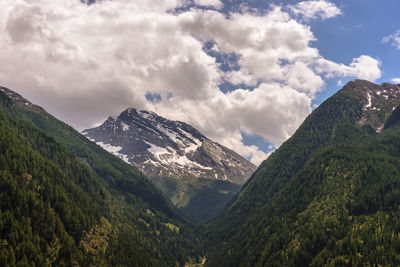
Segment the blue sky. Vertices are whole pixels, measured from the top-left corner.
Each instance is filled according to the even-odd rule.
[[[399,2],[392,0],[379,1],[359,0],[247,1],[231,0],[113,0],[93,1],[37,0],[1,0],[0,5],[0,63],[0,85],[13,89],[78,130],[90,128],[101,123],[110,115],[117,115],[127,108],[135,108],[153,111],[166,118],[183,121],[192,125],[210,138],[230,148],[257,164],[266,158],[268,154],[290,137],[314,108],[338,90],[349,80],[360,78],[380,83],[400,77],[400,72],[397,64],[400,60],[400,41]]]
[[[324,57],[337,62],[349,63],[355,54],[366,54],[379,59],[381,62],[382,77],[377,80],[376,83],[389,82],[394,78],[400,77],[400,70],[399,66],[400,58],[400,51],[389,43],[382,43],[383,38],[392,34],[400,28],[400,18],[398,12],[400,7],[400,3],[394,0],[380,1],[373,1],[353,0],[351,1],[333,1],[343,10],[343,15],[321,22],[316,21],[311,24],[312,30],[318,40],[315,45]],[[338,78],[328,83],[327,90],[319,94],[314,102],[318,104],[322,102],[328,97],[335,93],[342,86],[337,86]],[[342,79],[344,83],[352,79]]]
[[[365,54],[380,59],[381,63],[382,77],[377,80],[378,83],[389,82],[394,78],[400,77],[400,50],[391,45],[391,43],[383,43],[382,40],[385,36],[388,36],[400,29],[400,18],[399,14],[400,6],[400,2],[395,0],[376,1],[376,0],[335,0],[330,2],[335,3],[341,10],[343,14],[331,19],[321,20],[313,20],[308,23],[317,40],[313,44],[320,52],[327,59],[348,64],[357,55]],[[344,84],[353,78],[327,80],[327,89],[317,95],[317,97],[312,103],[319,104],[342,87],[336,83],[341,80]],[[291,0],[287,1],[281,0],[270,1],[260,0],[254,0],[250,1],[245,1],[246,5],[253,7],[262,12],[269,9],[271,4],[282,5],[295,4],[302,1],[295,1]],[[244,2],[239,0],[225,1],[224,2],[226,11],[237,10]]]
[[[391,79],[400,77],[400,50],[390,43],[383,43],[381,39],[396,32],[400,27],[400,2],[395,0],[376,1],[372,0],[341,0],[339,1],[330,1],[336,4],[341,10],[343,14],[334,18],[323,20],[315,20],[308,23],[311,27],[313,33],[317,40],[313,44],[325,58],[337,62],[349,64],[356,55],[366,54],[378,59],[381,61],[380,68],[382,72],[382,77],[375,81],[378,83],[389,82],[395,83]],[[321,92],[317,93],[315,99],[312,100],[313,106],[318,105],[341,89],[343,85],[354,78],[350,77],[348,78],[335,78],[326,80],[326,89]],[[263,151],[268,152],[273,151],[272,144],[260,136],[243,134],[245,144],[249,145],[253,144],[259,146]],[[268,10],[269,6],[268,1],[246,1],[248,5],[260,10]],[[243,3],[241,1],[224,1],[226,7],[233,10]],[[270,1],[278,5],[295,4],[302,1]]]

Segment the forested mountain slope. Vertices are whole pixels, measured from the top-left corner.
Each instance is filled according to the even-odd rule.
[[[137,169],[108,153],[38,107],[3,88],[12,100],[0,91],[0,158],[1,197],[0,230],[1,246],[0,263],[34,265],[71,265],[98,266],[117,265],[140,266],[179,266],[189,262],[199,262],[200,255],[206,255],[205,264],[209,266],[320,266],[324,265],[363,266],[375,265],[400,266],[400,86],[389,84],[376,85],[366,81],[357,80],[347,84],[343,89],[320,105],[304,122],[292,137],[263,162],[225,212],[199,230],[201,240],[200,249],[187,224],[177,215],[171,204]]]
[[[69,266],[73,265],[90,266],[167,266],[182,265],[191,260],[196,241],[186,223],[179,217],[169,201],[134,167],[128,165],[91,142],[70,127],[54,118],[43,110],[6,88],[1,88],[0,97],[0,179],[0,236],[1,242],[0,265],[46,265]]]
[[[388,84],[376,85],[366,81],[357,80],[347,84],[343,89],[322,104],[309,116],[292,137],[267,159],[261,165],[226,212],[207,225],[203,230],[204,250],[208,252],[207,264],[211,266],[300,266],[329,264],[334,265],[399,264],[400,228],[398,210],[400,202],[400,129],[396,127],[396,108],[400,102],[399,94],[400,86]]]

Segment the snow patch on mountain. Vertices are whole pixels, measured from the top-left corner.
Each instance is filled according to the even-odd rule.
[[[172,167],[180,168],[187,167],[191,167],[198,168],[206,170],[211,170],[211,168],[202,165],[189,159],[188,159],[186,155],[179,155],[179,152],[174,149],[169,147],[165,148],[156,145],[146,141],[144,142],[150,146],[147,150],[155,156],[162,164],[169,165]],[[193,149],[194,146],[198,147],[197,145],[193,145],[191,146],[186,148],[186,149],[190,149],[190,151],[194,151],[196,149]]]
[[[110,152],[123,159],[130,164],[136,166],[150,177],[171,177],[175,178],[186,177],[198,177],[212,179],[224,180],[239,184],[245,183],[256,167],[245,159],[231,150],[216,143],[206,137],[193,127],[182,122],[169,120],[151,112],[130,108],[122,112],[117,118],[110,117],[101,125],[95,128],[84,130],[83,134],[103,147]]]
[[[372,106],[371,98],[372,100],[370,93],[367,93],[368,99],[368,104],[364,107],[368,108]]]
[[[364,105],[359,123],[361,125],[366,125],[370,126],[378,133],[382,132],[386,121],[395,108],[400,104],[400,86],[398,85],[387,83],[383,83],[379,85],[363,80],[356,80],[348,83],[343,89],[343,90],[350,92],[363,99]]]
[[[154,155],[158,157],[161,155],[165,154],[169,154],[170,153],[167,149],[156,145],[148,142],[147,141],[143,141],[151,147],[146,149],[148,150],[148,151]]]
[[[108,144],[101,142],[96,142],[96,144],[100,146],[107,151],[119,157],[126,162],[129,163],[129,159],[127,155],[123,154],[120,153],[120,152],[123,148],[119,146],[114,146],[110,144]]]
[[[121,122],[123,132],[124,131],[128,131],[129,129],[129,125],[125,124],[127,123]]]

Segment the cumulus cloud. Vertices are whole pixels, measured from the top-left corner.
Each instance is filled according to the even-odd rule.
[[[238,54],[240,69],[223,74],[228,81],[234,84],[256,85],[261,81],[269,82],[280,81],[285,82],[290,77],[298,74],[307,68],[312,59],[318,57],[318,51],[310,46],[310,42],[316,40],[308,26],[301,24],[290,18],[289,14],[285,13],[279,7],[275,7],[265,16],[256,16],[249,14],[233,14],[229,20],[221,13],[213,11],[199,11],[183,14],[183,27],[201,40],[212,40],[221,52]],[[315,83],[308,87],[295,82],[296,78],[292,78],[292,85],[297,84],[299,89],[309,91],[311,95],[322,88],[323,84],[317,77],[312,77]],[[306,76],[311,76],[310,72],[306,71]]]
[[[333,3],[325,0],[312,0],[300,2],[295,5],[290,5],[289,8],[295,15],[299,15],[303,16],[307,20],[320,18],[323,20],[335,17],[342,14],[341,10]]]
[[[396,49],[400,49],[400,30],[397,30],[396,32],[390,35],[383,38],[382,41],[383,43],[387,43],[391,42],[394,47],[396,47]]]
[[[398,84],[400,84],[400,78],[395,78],[391,79],[392,82]]]
[[[273,6],[264,14],[246,13],[232,13],[227,16],[218,11],[193,8],[179,13],[173,11],[183,6],[184,1],[173,0],[139,1],[105,0],[88,6],[80,1],[49,0],[2,0],[0,6],[0,83],[17,91],[58,117],[80,130],[91,127],[101,122],[110,115],[115,115],[128,107],[152,110],[170,119],[181,120],[193,125],[209,137],[251,159],[256,165],[268,156],[257,147],[244,145],[242,132],[263,137],[277,147],[291,135],[311,111],[311,101],[316,93],[324,89],[326,77],[354,77],[372,80],[380,77],[379,61],[365,55],[356,58],[348,65],[336,63],[323,58],[311,43],[316,41],[310,27],[297,20],[281,7]],[[213,53],[231,54],[236,56],[235,68],[223,72]],[[236,89],[223,93],[218,86],[225,82],[232,83]],[[220,1],[200,0],[196,4],[221,7]],[[157,101],[147,101],[146,97],[149,93],[157,95]],[[203,47],[209,43],[213,44],[212,53]],[[328,16],[319,14],[322,19]]]
[[[381,77],[382,73],[379,67],[381,63],[380,61],[364,54],[359,57],[353,59],[350,65],[339,64],[331,61],[321,58],[316,61],[316,70],[320,73],[324,73],[328,77],[340,76],[345,77],[355,77],[360,79],[364,79],[373,82]]]

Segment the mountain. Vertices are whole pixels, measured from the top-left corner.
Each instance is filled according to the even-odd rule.
[[[0,88],[0,220],[0,262],[1,266],[14,265],[154,266],[184,266],[201,262],[209,266],[400,266],[400,119],[400,86],[386,83],[377,85],[360,79],[349,83],[313,111],[291,138],[262,163],[223,213],[195,231],[201,241],[194,237],[193,230],[176,212],[173,206],[136,167],[127,164],[19,95],[5,88]],[[162,180],[172,193],[175,186],[170,178]],[[210,179],[195,178],[200,186]],[[221,191],[230,190],[223,184],[215,188]],[[227,183],[214,178],[214,182]],[[191,188],[181,182],[182,187]]]
[[[90,141],[72,128],[56,119],[45,111],[7,88],[0,87],[0,222],[0,266],[32,266],[36,265],[79,266],[174,266],[196,261],[194,250],[198,242],[192,233],[192,228],[180,217],[172,204],[137,168],[129,165]]]
[[[332,265],[353,266],[386,265],[398,266],[400,262],[400,215],[398,211],[400,202],[400,133],[399,122],[400,86],[386,83],[377,85],[360,79],[348,83],[337,93],[314,110],[290,139],[261,164],[226,211],[204,227],[202,232],[203,250],[207,255],[207,266],[313,266]]]
[[[117,155],[129,163],[137,167],[149,177],[171,177],[175,178],[188,177],[198,177],[226,181],[237,184],[244,184],[256,168],[253,164],[231,150],[207,138],[190,125],[179,121],[172,121],[151,112],[129,108],[121,113],[118,117],[110,117],[101,125],[95,128],[84,130],[83,134],[107,150]]]
[[[172,121],[151,112],[129,108],[121,113],[118,117],[110,117],[101,125],[95,128],[84,130],[82,133],[91,140],[110,152],[116,155],[128,163],[137,167],[162,189],[163,191],[185,216],[198,223],[206,221],[220,213],[228,202],[240,189],[257,167],[231,150],[207,138],[190,125],[179,121]]]

